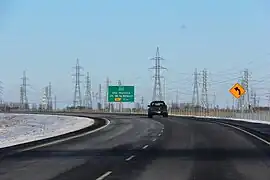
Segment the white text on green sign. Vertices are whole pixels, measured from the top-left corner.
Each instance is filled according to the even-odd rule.
[[[109,86],[108,89],[108,101],[111,102],[134,102],[134,86]]]

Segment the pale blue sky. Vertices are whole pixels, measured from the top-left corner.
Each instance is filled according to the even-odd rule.
[[[75,1],[67,0],[48,0],[44,1],[28,0],[1,0],[0,5],[0,59],[1,63],[0,74],[0,79],[3,83],[4,89],[4,100],[9,101],[19,101],[19,86],[23,70],[26,70],[31,87],[28,91],[30,102],[38,102],[41,95],[41,89],[51,81],[55,93],[60,101],[71,104],[73,98],[72,69],[76,62],[76,58],[80,58],[80,63],[84,68],[84,72],[90,71],[94,91],[96,91],[99,83],[104,84],[108,75],[114,84],[119,80],[128,85],[135,84],[138,96],[145,96],[146,101],[149,101],[152,95],[152,86],[151,73],[148,69],[154,63],[147,59],[155,55],[156,46],[160,46],[160,53],[166,59],[162,64],[169,70],[165,74],[167,81],[167,99],[174,99],[177,87],[184,94],[180,94],[180,101],[191,101],[193,72],[196,67],[200,70],[207,68],[211,73],[210,80],[211,85],[210,94],[217,92],[217,102],[222,104],[231,103],[231,96],[228,92],[228,88],[235,83],[238,76],[243,68],[249,68],[252,73],[252,80],[261,80],[265,75],[268,79],[264,82],[253,85],[259,88],[258,92],[264,99],[266,90],[270,84],[268,80],[270,76],[270,48],[270,2],[266,0],[184,0],[170,0],[166,1],[156,0],[141,0],[131,1],[123,0],[105,1],[79,0]],[[213,82],[227,81],[221,84]],[[187,26],[183,30],[182,25]]]

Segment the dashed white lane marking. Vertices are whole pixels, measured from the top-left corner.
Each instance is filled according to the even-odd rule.
[[[258,136],[247,131],[238,127],[228,124],[219,122],[219,124],[223,124],[222,125],[230,127],[236,129],[245,133],[263,142],[267,144],[268,145],[270,145],[270,142],[267,141],[259,137]]]
[[[108,176],[113,172],[111,171],[109,171],[107,172],[96,179],[97,180],[102,180]]]
[[[161,136],[161,133],[159,133],[158,136]]]
[[[154,141],[156,141],[156,139],[151,140]]]
[[[145,145],[142,149],[146,149],[149,145]]]
[[[130,157],[125,160],[128,161],[129,161],[135,157],[136,156],[132,155]]]

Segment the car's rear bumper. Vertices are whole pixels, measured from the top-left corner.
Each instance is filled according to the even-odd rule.
[[[160,111],[151,111],[153,112],[148,112],[148,114],[155,115],[159,115],[168,114],[168,112]]]

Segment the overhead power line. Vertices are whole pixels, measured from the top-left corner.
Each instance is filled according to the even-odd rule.
[[[236,77],[233,77],[233,78],[221,81],[211,81],[211,85],[221,84],[230,82],[234,83],[234,81],[238,81],[240,77],[241,79],[241,76],[240,76]]]

